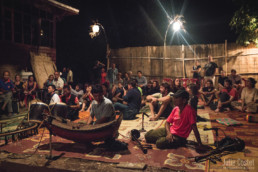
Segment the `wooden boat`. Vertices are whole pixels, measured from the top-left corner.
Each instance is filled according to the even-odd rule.
[[[118,134],[118,130],[120,126],[122,119],[122,114],[116,119],[106,123],[93,125],[89,125],[80,123],[75,123],[68,120],[63,117],[67,116],[64,114],[60,114],[60,112],[67,112],[62,110],[63,108],[67,108],[63,105],[58,107],[59,103],[55,105],[46,112],[46,104],[37,102],[32,104],[29,113],[28,117],[30,122],[42,123],[44,120],[44,124],[49,130],[52,134],[75,142],[84,143],[88,143],[94,141],[103,141],[109,138],[115,138]],[[59,112],[57,113],[51,113],[53,112]]]
[[[56,119],[48,120],[45,124],[47,128],[51,131],[53,135],[56,135],[63,138],[74,141],[75,142],[84,143],[88,143],[94,141],[103,141],[109,138],[114,138],[119,135],[118,134],[118,130],[120,126],[122,120],[122,116],[121,114],[118,118],[112,121],[106,123],[93,125],[82,124],[78,123],[68,122],[64,122],[64,120],[59,120],[57,117]]]

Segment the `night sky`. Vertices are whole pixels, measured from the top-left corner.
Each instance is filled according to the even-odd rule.
[[[232,0],[57,0],[63,3],[67,4],[80,10],[79,15],[66,17],[57,24],[57,65],[60,70],[64,66],[68,66],[72,67],[76,81],[85,82],[90,80],[89,74],[95,61],[99,60],[105,63],[106,44],[103,33],[92,40],[89,35],[90,25],[96,20],[104,26],[108,40],[111,49],[117,48],[141,46],[163,46],[165,33],[168,23],[167,14],[171,17],[175,15],[180,14],[184,16],[186,33],[181,33],[189,44],[224,43],[226,38],[230,42],[236,41],[236,36],[229,26],[230,20],[235,12],[236,8]],[[172,40],[172,29],[167,34],[167,45],[186,44],[186,42],[179,36],[176,35]]]

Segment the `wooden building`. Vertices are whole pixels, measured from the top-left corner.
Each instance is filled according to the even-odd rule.
[[[48,57],[55,63],[56,59],[56,23],[61,20],[66,16],[77,15],[79,14],[79,10],[54,0],[0,0],[0,73],[6,70],[10,71],[11,75],[11,79],[14,79],[14,75],[21,72],[23,70],[31,70],[31,54],[42,55]]]

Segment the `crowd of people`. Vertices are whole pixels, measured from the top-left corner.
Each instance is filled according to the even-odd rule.
[[[254,78],[248,78],[245,86],[240,75],[237,75],[236,70],[232,69],[230,75],[226,76],[224,71],[220,69],[220,76],[216,85],[215,75],[219,73],[218,65],[214,62],[211,56],[208,56],[208,62],[204,67],[204,77],[201,76],[202,68],[197,60],[193,67],[192,71],[195,82],[188,84],[183,84],[181,78],[175,78],[170,82],[160,82],[154,79],[148,81],[141,71],[138,71],[135,77],[131,70],[123,74],[117,69],[114,62],[106,72],[104,63],[97,61],[93,69],[95,81],[93,83],[77,84],[73,87],[73,75],[71,69],[63,69],[62,74],[57,71],[47,79],[44,85],[45,90],[42,99],[46,104],[61,103],[65,103],[69,108],[67,118],[71,120],[78,119],[78,114],[81,110],[90,112],[90,117],[86,124],[96,124],[110,121],[115,118],[115,112],[122,112],[124,120],[133,120],[143,106],[149,106],[151,115],[150,120],[155,121],[162,118],[167,120],[165,128],[149,131],[145,136],[147,142],[156,143],[158,148],[168,148],[178,146],[184,144],[192,129],[200,146],[202,145],[196,125],[198,118],[197,112],[199,97],[204,102],[204,106],[208,106],[217,112],[227,111],[235,109],[245,112],[257,113],[258,101],[258,92],[255,86],[256,82]],[[37,84],[33,76],[29,76],[27,82],[23,83],[19,75],[15,75],[15,82],[10,81],[10,72],[4,72],[2,81],[0,79],[0,97],[3,102],[1,109],[6,110],[10,115],[12,112],[12,108],[10,104],[14,96],[21,106],[26,106],[30,100],[35,99],[36,95]],[[96,117],[96,121],[92,120]]]

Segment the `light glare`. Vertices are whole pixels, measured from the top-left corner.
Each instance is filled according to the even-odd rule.
[[[99,31],[99,26],[97,25],[93,25],[92,30],[94,33],[98,33]]]
[[[177,21],[173,23],[173,29],[176,33],[179,29],[180,31],[181,26],[180,22]]]

